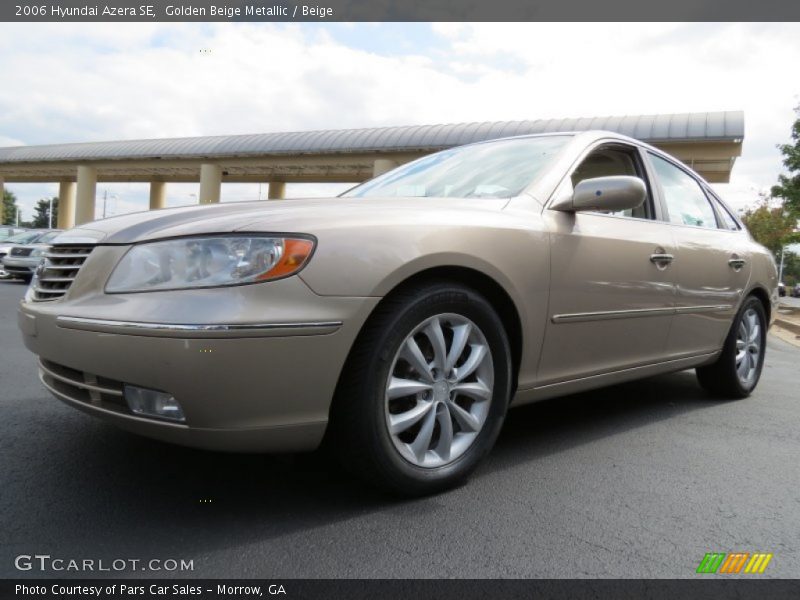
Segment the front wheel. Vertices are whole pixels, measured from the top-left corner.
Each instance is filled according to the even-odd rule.
[[[467,477],[493,446],[502,425],[511,393],[511,358],[508,340],[502,322],[488,301],[474,290],[455,283],[437,283],[419,286],[396,294],[382,303],[357,340],[339,386],[331,417],[331,431],[336,449],[345,467],[371,482],[397,493],[412,495],[428,494],[451,487]]]
[[[755,389],[760,377],[765,356],[767,327],[765,310],[760,300],[750,295],[744,302],[734,320],[719,357],[715,363],[696,369],[698,380],[702,387],[715,396],[734,399],[747,397]]]

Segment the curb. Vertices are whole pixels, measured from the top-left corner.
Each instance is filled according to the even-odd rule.
[[[780,327],[796,334],[800,335],[800,323],[795,322],[776,317],[774,323]]]

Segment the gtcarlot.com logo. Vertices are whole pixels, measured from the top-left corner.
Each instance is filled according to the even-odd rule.
[[[20,571],[36,571],[45,572],[49,571],[90,572],[150,571],[158,572],[189,571],[194,571],[193,560],[177,559],[170,558],[164,559],[155,558],[151,559],[123,558],[110,559],[72,558],[61,558],[43,554],[36,554],[32,555],[18,555],[14,562],[15,568]]]
[[[773,553],[758,553],[741,552],[737,553],[706,553],[695,573],[706,574],[760,574],[764,572],[773,557]]]

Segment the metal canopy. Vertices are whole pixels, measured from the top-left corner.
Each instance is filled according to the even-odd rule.
[[[740,111],[703,113],[488,122],[240,135],[76,143],[0,148],[0,176],[7,181],[50,181],[74,179],[77,164],[94,165],[100,181],[197,181],[200,163],[213,162],[222,166],[225,181],[359,181],[371,177],[374,159],[389,158],[400,163],[437,150],[473,142],[518,135],[598,129],[614,131],[658,146],[694,167],[710,181],[727,181],[735,158],[740,155],[744,131],[744,114]]]

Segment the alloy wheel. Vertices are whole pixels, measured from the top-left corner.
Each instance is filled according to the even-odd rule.
[[[742,315],[737,332],[735,362],[737,375],[742,385],[750,387],[757,376],[759,367],[763,333],[759,317],[755,309],[750,308]]]
[[[394,358],[385,387],[385,408],[386,424],[395,448],[405,460],[418,467],[433,468],[452,463],[466,452],[478,436],[486,422],[493,396],[494,370],[491,351],[484,335],[476,324],[464,316],[455,314],[440,314],[427,319],[414,328],[404,340]]]

